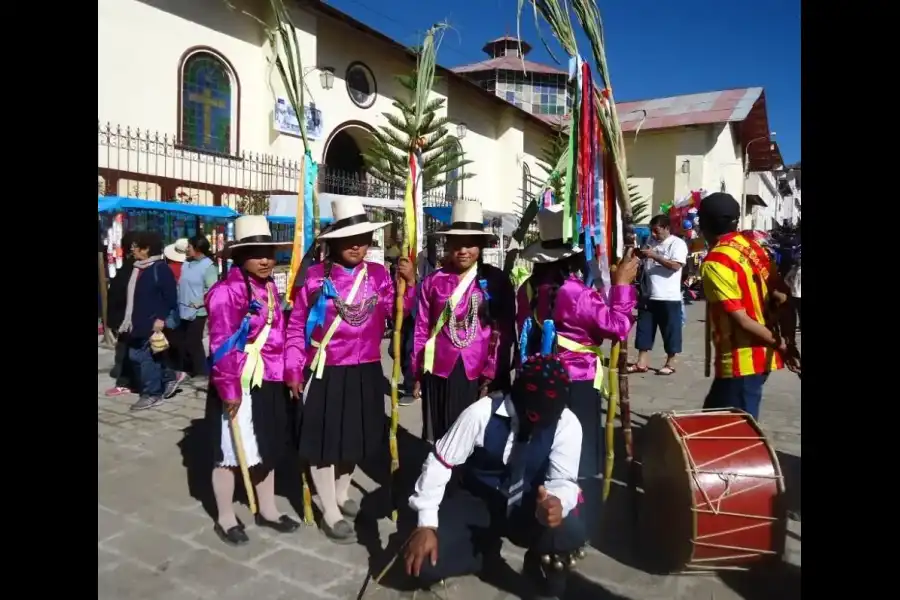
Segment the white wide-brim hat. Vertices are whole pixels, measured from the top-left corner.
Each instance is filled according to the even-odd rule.
[[[522,252],[522,258],[535,263],[548,263],[560,261],[582,252],[584,249],[563,241],[563,206],[559,204],[541,208],[537,216],[540,241],[528,245]]]
[[[349,196],[338,200],[331,201],[333,221],[328,232],[320,234],[319,239],[326,239],[344,238],[373,232],[389,225],[390,222],[370,222],[362,202]]]
[[[484,236],[493,239],[497,238],[494,234],[484,229],[484,218],[481,203],[475,200],[459,199],[453,203],[451,214],[451,223],[448,228],[444,230],[436,231],[433,235]]]
[[[237,218],[234,222],[234,241],[227,243],[222,252],[224,254],[230,254],[232,250],[242,247],[253,246],[292,246],[292,241],[275,241],[272,236],[268,221],[266,217],[261,215],[246,215]]]
[[[163,253],[166,259],[176,262],[185,262],[187,249],[189,242],[187,238],[179,238],[172,244],[167,245],[164,249]]]

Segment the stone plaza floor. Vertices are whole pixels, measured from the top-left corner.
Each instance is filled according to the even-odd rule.
[[[238,517],[247,525],[251,543],[238,549],[224,545],[215,534],[209,512],[209,465],[199,458],[208,444],[202,419],[206,394],[187,383],[180,394],[156,408],[135,413],[128,410],[135,397],[106,398],[102,392],[113,384],[108,375],[113,359],[112,350],[98,348],[98,600],[217,600],[356,599],[371,568],[380,570],[397,546],[396,526],[388,519],[387,462],[356,471],[354,492],[364,508],[357,525],[359,543],[341,546],[330,543],[316,527],[305,527],[287,536],[254,527],[247,505],[237,506]],[[785,564],[764,573],[724,573],[717,575],[654,575],[642,570],[628,504],[629,495],[616,472],[611,498],[604,510],[601,528],[569,587],[567,600],[670,600],[792,599],[800,596],[800,522],[790,521]],[[665,378],[651,373],[629,377],[635,428],[657,411],[699,409],[711,381],[703,376],[703,304],[689,306],[684,348],[676,374]],[[799,512],[801,439],[800,380],[785,370],[772,375],[766,386],[760,423],[779,455],[788,490],[790,508]],[[502,600],[529,597],[517,575],[524,552],[508,545],[503,549],[511,572],[456,579],[436,595],[457,600]],[[422,419],[419,403],[401,409],[401,453],[406,456],[405,479],[415,479],[423,452],[417,437]],[[296,517],[300,494],[299,471],[288,466],[278,471],[279,502],[282,510]],[[391,576],[386,587],[369,585],[364,597],[383,600],[413,597],[411,592],[391,589]],[[658,338],[652,366],[660,367],[664,356]]]

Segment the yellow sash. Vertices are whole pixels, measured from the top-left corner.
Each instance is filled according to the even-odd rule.
[[[557,339],[558,345],[564,349],[577,353],[593,354],[597,357],[595,375],[593,382],[593,387],[602,393],[608,391],[608,387],[605,380],[603,364],[604,358],[601,348],[598,346],[593,346],[585,345],[570,339],[557,332]],[[526,283],[526,294],[529,304],[533,297],[533,290],[531,286]],[[542,325],[535,308],[533,315],[533,319],[536,326],[540,329]]]
[[[468,288],[473,282],[477,274],[477,270],[475,264],[464,273],[452,295],[447,301],[445,308],[441,313],[424,348],[424,372],[429,373],[433,371],[435,355],[436,341],[438,335],[447,322],[449,314],[454,311]]]
[[[340,314],[337,314],[331,325],[327,331],[321,342],[311,341],[311,345],[318,349],[311,364],[311,369],[315,371],[315,377],[321,380],[326,360],[326,348],[342,321]],[[353,302],[366,275],[367,269],[365,263],[357,276],[345,302],[349,304]]]
[[[260,387],[263,381],[264,367],[261,351],[267,340],[275,314],[275,301],[271,286],[266,284],[268,309],[265,325],[254,341],[245,346],[244,351],[247,357],[241,376],[241,386],[244,393],[248,392],[254,387]]]

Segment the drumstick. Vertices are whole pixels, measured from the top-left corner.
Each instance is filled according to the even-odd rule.
[[[240,428],[237,419],[237,413],[229,419],[237,458],[242,475],[251,512],[255,515],[257,512],[257,508],[254,491],[244,450]]]

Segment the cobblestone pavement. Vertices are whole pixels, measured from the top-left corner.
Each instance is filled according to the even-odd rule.
[[[158,599],[163,600],[213,599],[357,599],[370,567],[380,570],[396,542],[395,527],[388,518],[358,520],[359,545],[339,546],[329,543],[316,528],[303,528],[292,535],[279,535],[249,525],[250,544],[240,548],[227,547],[213,534],[213,523],[201,500],[208,495],[208,467],[195,457],[204,445],[202,422],[204,395],[187,384],[179,395],[155,409],[130,414],[128,408],[135,397],[104,398],[103,391],[113,384],[107,374],[112,363],[111,350],[98,348],[98,600]],[[625,487],[615,486],[596,545],[581,564],[567,594],[567,599],[717,600],[800,597],[800,522],[792,522],[788,534],[786,564],[775,573],[726,575],[662,576],[649,574],[638,567],[635,538],[625,505],[628,497]],[[699,408],[710,382],[703,378],[703,304],[689,307],[684,353],[675,376],[637,375],[630,378],[635,425],[640,426],[649,414],[663,410]],[[793,508],[799,510],[800,438],[800,381],[787,371],[772,375],[765,389],[762,426],[780,454]],[[496,573],[489,584],[473,577],[455,580],[438,597],[496,600],[528,597],[517,576]],[[377,515],[386,513],[386,488],[359,472],[355,478],[365,513]],[[279,501],[284,512],[298,514],[287,498],[298,498],[297,469],[284,468],[279,477]],[[401,408],[401,426],[416,434],[420,427],[419,406]],[[365,598],[384,600],[409,597],[413,594],[370,585]],[[504,554],[513,570],[521,568],[522,551],[505,547]],[[408,434],[401,438],[401,449],[416,447],[416,439]],[[248,509],[242,504],[237,511],[244,523],[252,523]],[[661,366],[661,347],[653,353],[653,366]],[[387,465],[368,468],[369,474],[387,471]]]

